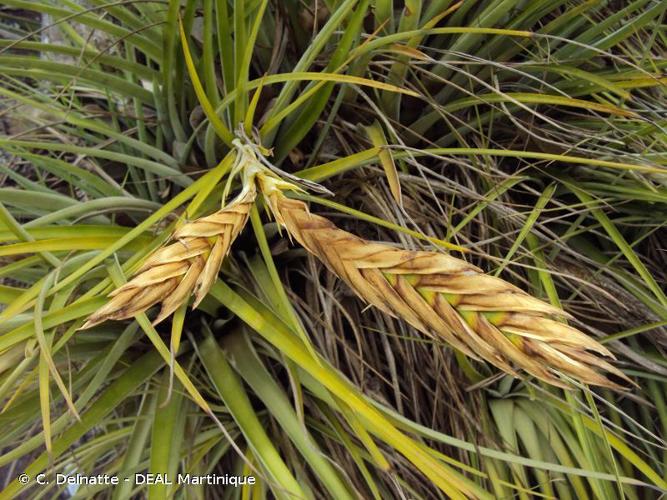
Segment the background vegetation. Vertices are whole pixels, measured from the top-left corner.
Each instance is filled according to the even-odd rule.
[[[0,176],[0,429],[0,496],[127,498],[131,496],[194,498],[658,498],[667,488],[667,393],[665,259],[666,184],[665,1],[493,0],[483,1],[269,0],[3,0],[0,6]],[[468,359],[360,302],[318,262],[284,238],[263,210],[255,209],[211,293],[196,312],[182,309],[155,329],[143,313],[135,321],[109,322],[78,333],[87,316],[106,302],[105,295],[168,237],[180,215],[191,218],[216,211],[232,160],[229,144],[240,127],[274,152],[270,160],[283,171],[324,184],[336,196],[310,196],[311,208],[367,239],[398,242],[405,247],[447,250],[569,311],[575,325],[601,341],[619,357],[617,365],[638,384],[627,394],[581,387],[567,392],[529,379],[519,380]],[[23,471],[34,477],[38,472],[132,474],[136,471],[255,474],[256,486],[233,489],[123,484],[117,488],[20,485],[14,478]]]

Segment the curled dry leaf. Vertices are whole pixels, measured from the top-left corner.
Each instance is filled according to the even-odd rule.
[[[259,177],[260,186],[276,219],[292,237],[350,286],[359,297],[390,315],[404,320],[426,335],[444,340],[474,359],[483,359],[515,377],[520,369],[552,385],[568,387],[558,376],[559,372],[587,384],[616,388],[620,387],[600,372],[604,371],[626,380],[625,376],[605,359],[614,357],[604,346],[582,332],[555,319],[568,317],[567,313],[535,298],[501,279],[484,274],[480,269],[457,258],[441,253],[398,249],[386,244],[369,242],[337,227],[328,219],[310,213],[305,202],[288,198],[268,179]]]
[[[184,225],[175,231],[172,237],[173,243],[159,249],[149,257],[131,280],[111,293],[109,302],[90,316],[82,328],[89,328],[108,320],[120,320],[130,318],[158,303],[163,305],[153,324],[159,323],[171,314],[194,294],[193,308],[197,306],[206,295],[215,281],[224,258],[228,253],[232,243],[246,224],[249,212],[257,194],[253,184],[252,183],[233,201],[223,209],[209,216],[197,219]]]

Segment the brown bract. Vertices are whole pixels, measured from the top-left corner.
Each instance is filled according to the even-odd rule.
[[[159,249],[150,256],[131,280],[111,293],[109,302],[90,316],[82,328],[89,328],[108,320],[120,320],[130,318],[158,303],[163,305],[153,324],[157,324],[171,314],[194,294],[193,308],[197,306],[206,295],[217,278],[223,260],[229,251],[231,245],[247,222],[249,211],[257,195],[253,184],[236,199],[223,209],[211,215],[187,223],[175,231],[172,237],[175,242]]]
[[[277,221],[286,228],[289,234],[350,286],[359,297],[390,315],[403,319],[425,334],[444,340],[472,358],[486,360],[506,372],[518,377],[520,369],[553,385],[568,387],[558,376],[559,372],[584,383],[615,388],[620,387],[599,372],[605,371],[627,380],[623,374],[603,358],[613,358],[612,354],[598,342],[576,329],[555,319],[568,317],[564,311],[539,300],[501,279],[484,274],[480,269],[464,261],[442,253],[404,250],[385,244],[369,242],[338,228],[328,219],[309,213],[306,203],[285,197],[280,190],[266,183],[262,189]]]

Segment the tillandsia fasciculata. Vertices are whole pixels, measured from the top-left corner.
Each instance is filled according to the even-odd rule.
[[[591,337],[561,321],[570,317],[567,313],[528,294],[519,288],[499,278],[487,275],[479,268],[445,253],[405,250],[388,244],[368,241],[341,229],[328,219],[311,213],[303,201],[285,196],[288,191],[304,191],[298,184],[281,178],[267,161],[261,148],[237,139],[235,143],[237,158],[236,164],[242,179],[242,191],[233,201],[216,213],[184,224],[172,236],[174,242],[152,254],[129,282],[111,293],[112,299],[90,317],[84,327],[90,327],[109,319],[127,319],[161,301],[162,307],[154,323],[161,322],[194,294],[193,308],[202,300],[217,277],[223,259],[246,222],[257,191],[261,193],[277,222],[288,234],[349,286],[361,299],[394,317],[403,319],[425,335],[442,340],[474,359],[483,359],[517,378],[524,371],[548,383],[562,387],[568,387],[561,374],[583,383],[619,389],[619,384],[610,380],[603,371],[628,381],[623,373],[604,358],[614,358],[607,349]]]

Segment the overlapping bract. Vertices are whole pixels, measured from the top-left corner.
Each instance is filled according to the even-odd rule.
[[[153,323],[157,324],[171,314],[194,294],[194,308],[202,301],[217,278],[223,259],[228,253],[231,245],[247,222],[248,215],[256,196],[255,184],[250,184],[238,197],[223,209],[211,215],[190,222],[177,229],[172,238],[175,242],[159,249],[150,256],[131,280],[111,293],[111,301],[90,316],[82,328],[89,328],[110,319],[118,320],[130,318],[158,303],[162,304],[160,312]]]
[[[439,253],[398,249],[386,244],[369,242],[338,228],[328,219],[309,213],[306,203],[285,197],[280,190],[266,184],[263,190],[276,219],[292,237],[350,286],[358,296],[388,314],[405,320],[421,332],[436,338],[441,338],[472,358],[486,360],[506,372],[518,377],[517,369],[521,369],[542,380],[558,386],[566,386],[556,373],[561,372],[583,383],[616,388],[620,387],[599,372],[605,371],[625,379],[623,374],[604,359],[613,357],[605,347],[578,330],[551,318],[567,317],[565,312],[539,300],[501,279],[486,275],[478,268],[452,256]]]

